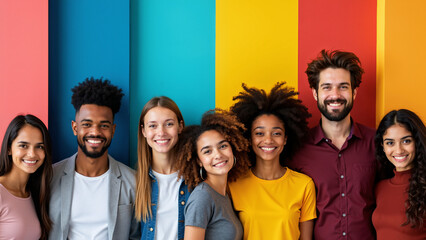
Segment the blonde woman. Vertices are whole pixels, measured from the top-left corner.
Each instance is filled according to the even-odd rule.
[[[167,97],[163,96],[159,97],[155,97],[148,101],[142,110],[139,122],[138,131],[138,158],[137,181],[135,208],[135,215],[138,220],[141,221],[142,239],[182,239],[184,236],[184,208],[189,195],[188,189],[183,180],[178,178],[178,174],[175,164],[176,146],[181,132],[184,126],[184,121],[181,113],[178,107],[174,101]]]

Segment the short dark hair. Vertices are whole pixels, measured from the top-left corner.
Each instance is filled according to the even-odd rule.
[[[376,154],[376,158],[382,168],[383,178],[389,178],[394,175],[393,170],[395,168],[385,155],[383,145],[383,136],[390,127],[398,124],[402,126],[412,134],[415,144],[415,155],[413,163],[412,173],[407,191],[408,198],[406,202],[406,210],[405,212],[407,220],[403,225],[409,224],[413,227],[423,227],[423,222],[426,215],[426,205],[425,201],[426,197],[426,150],[426,128],[422,120],[412,111],[405,109],[401,109],[399,110],[394,110],[385,115],[381,121],[376,132],[375,140]]]
[[[3,176],[10,172],[13,166],[12,156],[8,155],[11,148],[12,143],[16,138],[23,127],[28,125],[39,129],[42,134],[45,154],[45,158],[43,163],[34,173],[30,174],[26,187],[31,193],[32,198],[41,228],[41,239],[47,239],[50,230],[52,225],[48,212],[50,197],[50,182],[53,176],[51,150],[51,142],[49,133],[44,123],[38,118],[30,114],[26,115],[18,115],[12,120],[6,130],[1,147],[0,160],[0,176]]]
[[[119,110],[121,104],[121,100],[124,95],[121,88],[118,87],[111,84],[109,80],[101,78],[97,79],[92,77],[84,79],[86,80],[80,83],[71,90],[73,93],[71,102],[77,113],[83,104],[95,104],[99,106],[104,106],[109,107],[112,111],[114,116]]]
[[[320,72],[328,68],[335,68],[333,69],[341,68],[346,70],[350,72],[352,89],[356,89],[361,83],[361,79],[364,72],[363,68],[361,67],[361,63],[359,59],[355,54],[351,52],[347,52],[336,50],[333,51],[322,49],[318,57],[309,63],[307,68],[305,72],[308,78],[310,88],[315,88],[313,89],[318,90],[319,82],[319,78]]]
[[[305,136],[309,129],[307,120],[311,115],[308,111],[306,106],[303,105],[301,100],[296,98],[298,94],[292,87],[285,86],[285,82],[280,82],[275,85],[268,95],[263,89],[251,88],[247,87],[245,84],[241,84],[244,90],[232,99],[238,101],[229,109],[235,113],[241,122],[245,125],[246,129],[244,135],[247,139],[251,139],[251,132],[252,124],[256,118],[262,115],[273,115],[283,122],[287,139],[286,145],[280,156],[280,164],[285,167],[285,160],[290,158],[294,153],[302,144],[302,138]],[[254,151],[250,151],[249,155],[252,166],[254,166],[256,162]]]

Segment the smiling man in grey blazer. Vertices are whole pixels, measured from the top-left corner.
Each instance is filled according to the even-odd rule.
[[[109,156],[108,151],[115,131],[114,116],[119,110],[122,96],[122,90],[111,84],[108,80],[90,78],[73,88],[72,102],[76,111],[75,121],[72,121],[72,131],[77,138],[78,150],[76,154],[55,164],[52,185],[52,194],[50,204],[50,214],[53,224],[49,239],[61,240],[90,239],[106,239],[115,240],[140,238],[140,224],[135,220],[133,208],[135,196],[135,174],[133,170]]]

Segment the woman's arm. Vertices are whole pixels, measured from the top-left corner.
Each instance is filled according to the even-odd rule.
[[[312,236],[314,223],[314,219],[303,222],[301,222],[299,223],[300,235],[300,240],[312,240]]]
[[[185,240],[204,240],[205,234],[205,229],[199,227],[191,226],[185,226],[185,230],[184,237]]]

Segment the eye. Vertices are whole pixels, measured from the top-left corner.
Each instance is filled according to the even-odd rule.
[[[38,145],[37,148],[39,149],[43,149],[43,151],[45,147],[42,145]]]
[[[19,144],[18,147],[21,148],[25,148],[23,149],[27,148],[27,145],[25,144]]]
[[[273,135],[276,136],[281,136],[283,134],[280,132],[274,132]]]
[[[347,85],[343,85],[341,86],[340,87],[340,88],[345,90],[349,88],[348,87]]]
[[[207,154],[210,154],[211,152],[212,151],[208,149],[206,150],[205,150],[201,153],[205,155]]]
[[[392,141],[386,141],[385,144],[387,146],[393,146],[394,144],[394,142]]]
[[[322,87],[323,90],[327,90],[331,89],[331,87],[327,85],[326,85]]]
[[[225,143],[219,146],[221,147],[218,148],[222,149],[226,149],[229,145],[226,143]]]
[[[155,128],[157,126],[154,124],[150,124],[149,123],[148,128]]]
[[[409,144],[413,141],[410,139],[405,139],[401,142],[404,144]]]
[[[166,125],[166,127],[170,127],[174,126],[174,123],[172,122],[167,122]]]
[[[81,126],[86,127],[90,127],[90,124],[88,123],[82,123]]]
[[[105,124],[102,124],[101,127],[102,128],[106,129],[109,128],[109,125]]]
[[[254,135],[257,136],[262,136],[265,134],[262,132],[255,132]]]

